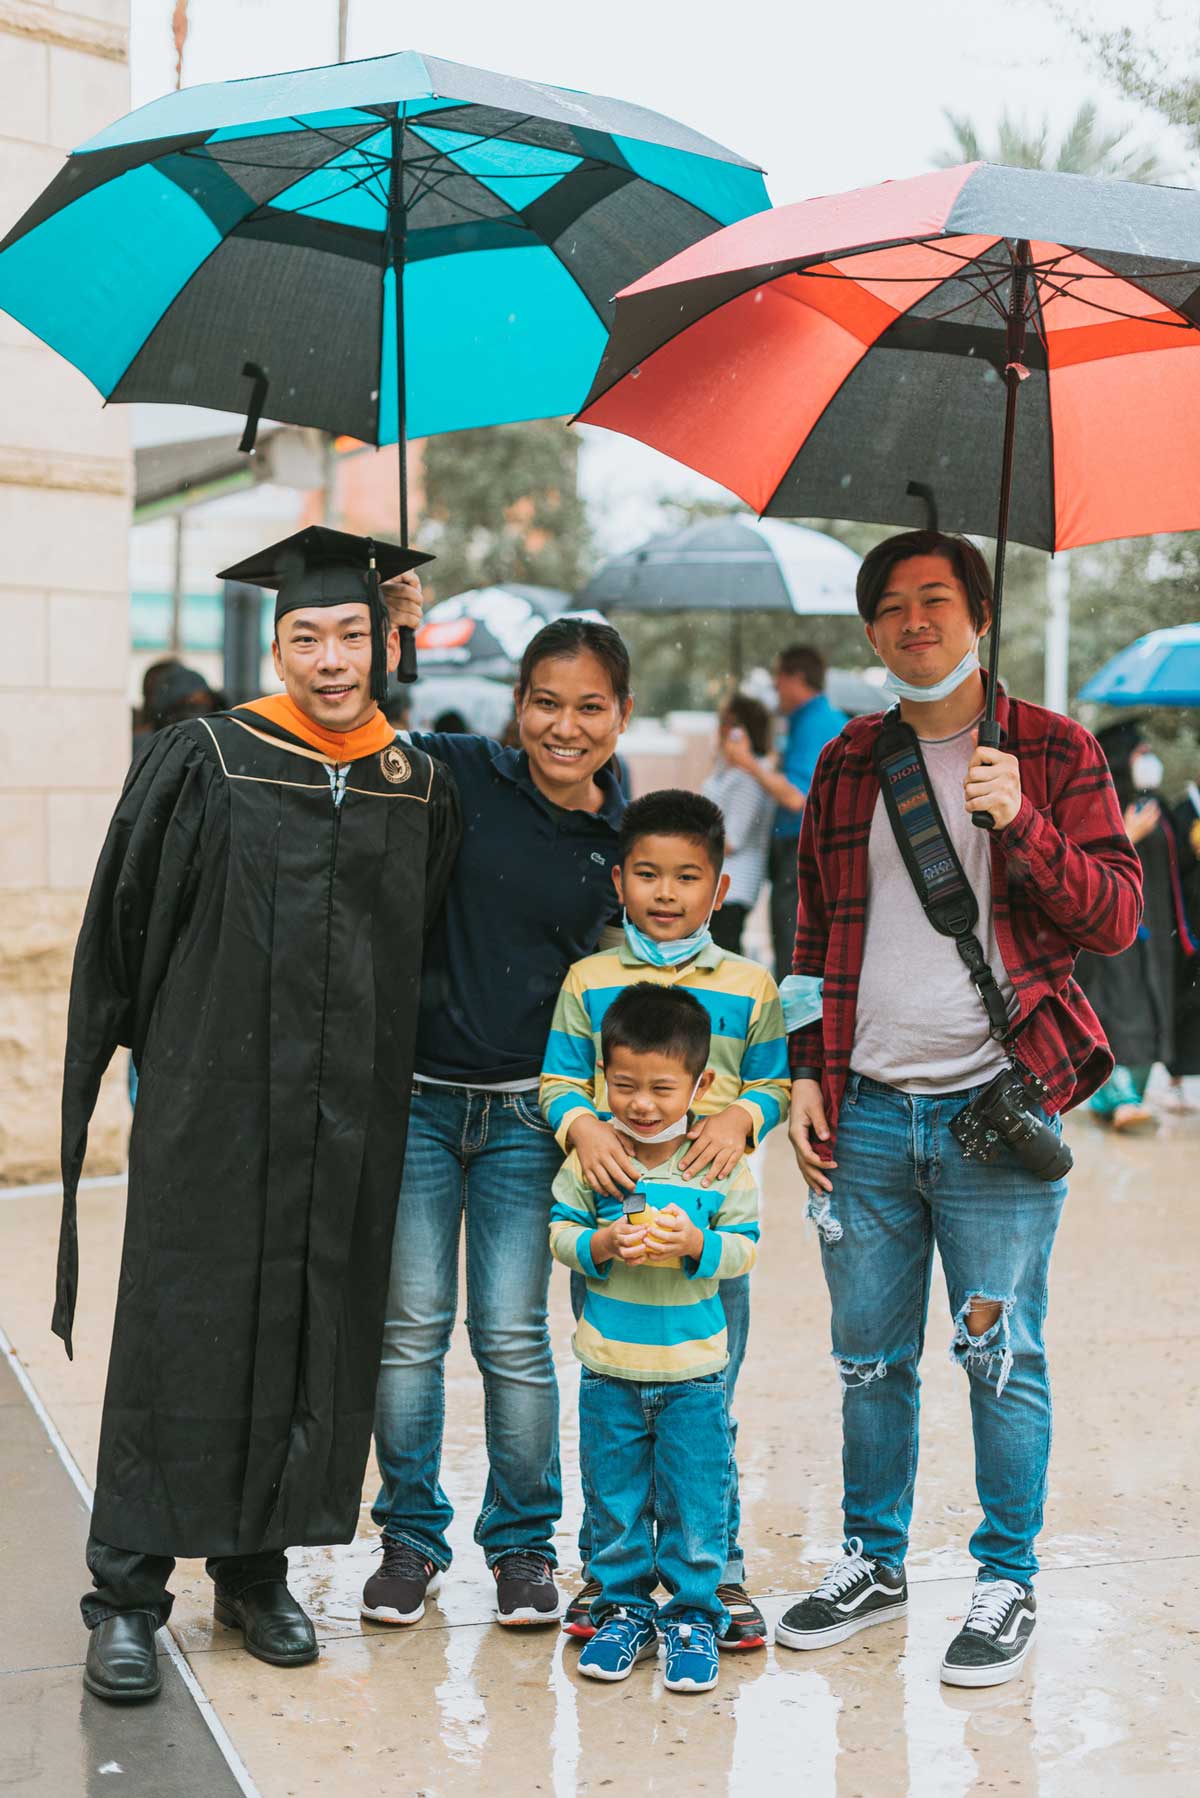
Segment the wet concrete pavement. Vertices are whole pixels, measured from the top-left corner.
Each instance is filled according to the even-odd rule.
[[[489,1794],[813,1794],[815,1798],[955,1798],[988,1793],[1088,1798],[1195,1792],[1200,1754],[1200,1632],[1192,1583],[1200,1567],[1197,1418],[1200,1383],[1200,1118],[1169,1119],[1157,1139],[1114,1140],[1084,1117],[1069,1126],[1078,1161],[1052,1270],[1050,1324],[1056,1438],[1042,1554],[1038,1643],[1021,1678],[974,1694],[940,1687],[936,1666],[965,1609],[973,1571],[965,1547],[976,1518],[966,1377],[947,1358],[950,1327],[941,1275],[935,1276],[924,1376],[921,1465],[910,1567],[910,1616],[821,1653],[724,1656],[718,1690],[701,1698],[667,1694],[653,1665],[619,1686],[597,1687],[574,1674],[575,1648],[553,1631],[502,1631],[491,1620],[491,1582],[470,1536],[484,1475],[482,1401],[461,1327],[449,1365],[444,1483],[460,1510],[454,1526],[455,1564],[419,1627],[388,1631],[358,1618],[358,1590],[373,1564],[369,1472],[359,1541],[349,1547],[294,1556],[294,1586],[318,1623],[323,1655],[314,1667],[282,1672],[252,1661],[212,1619],[210,1590],[200,1563],[180,1563],[172,1631],[230,1748],[231,1770],[173,1665],[159,1706],[115,1713],[80,1692],[83,1508],[26,1396],[9,1373],[0,1389],[0,1791],[169,1798],[242,1790],[273,1798],[379,1790],[437,1798]],[[754,1318],[738,1408],[749,1583],[772,1622],[838,1551],[838,1400],[818,1254],[785,1140],[774,1137],[765,1151],[763,1250],[754,1278]],[[81,1204],[82,1292],[74,1365],[48,1331],[58,1201],[52,1196],[0,1197],[0,1325],[85,1479],[93,1470],[124,1199],[120,1188],[96,1189]],[[555,1270],[554,1335],[561,1376],[567,1513],[558,1546],[567,1584],[575,1585],[578,1500],[573,1361],[565,1273]]]

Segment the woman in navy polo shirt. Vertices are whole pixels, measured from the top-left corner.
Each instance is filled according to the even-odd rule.
[[[542,628],[523,654],[516,694],[520,748],[507,748],[479,735],[414,734],[413,743],[448,766],[459,788],[465,834],[442,914],[430,934],[422,977],[414,1094],[393,1255],[375,1429],[382,1488],[372,1513],[383,1539],[383,1560],[363,1590],[363,1615],[391,1623],[414,1623],[422,1616],[426,1593],[452,1559],[445,1533],[453,1513],[439,1480],[444,1414],[443,1366],[457,1311],[459,1236],[465,1219],[468,1339],[484,1381],[489,1475],[475,1534],[497,1581],[496,1616],[502,1624],[553,1623],[564,1609],[554,1578],[553,1533],[561,1512],[557,1386],[547,1324],[550,1187],[562,1158],[537,1103],[538,1079],[555,999],[569,965],[595,948],[605,924],[618,922],[611,871],[624,800],[611,763],[632,707],[628,651],[614,629],[588,619],[560,619]]]

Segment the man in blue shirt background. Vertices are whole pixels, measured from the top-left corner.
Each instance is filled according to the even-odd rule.
[[[780,714],[788,720],[786,737],[779,769],[768,768],[755,759],[747,742],[729,741],[724,750],[726,760],[752,774],[777,803],[769,863],[771,928],[777,982],[791,972],[798,900],[797,875],[797,848],[803,810],[820,750],[846,725],[847,715],[831,705],[824,693],[826,664],[818,649],[795,643],[779,652],[773,672]]]

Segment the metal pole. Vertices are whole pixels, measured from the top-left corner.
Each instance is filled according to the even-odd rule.
[[[338,44],[337,59],[339,63],[344,62],[346,58],[349,4],[349,0],[338,0]]]
[[[1030,260],[1029,241],[1020,239],[1015,248],[1006,335],[1006,402],[999,504],[993,577],[993,600],[985,716],[979,728],[978,741],[983,746],[1000,747],[1000,730],[996,720],[1003,592],[1014,461],[1016,413],[1019,386],[1027,374],[1023,362],[1025,335],[1025,299]],[[988,812],[971,813],[974,825],[985,830],[994,828],[994,817]]]
[[[185,512],[180,510],[175,517],[174,526],[173,565],[168,648],[175,655],[183,646],[182,614],[183,608]]]
[[[393,144],[389,225],[390,255],[394,284],[396,355],[400,538],[402,546],[407,547],[409,530],[408,505],[406,397],[403,285],[405,246],[405,220],[403,186],[403,119],[399,116],[393,121],[392,134]]]
[[[1061,553],[1051,558],[1047,570],[1047,614],[1045,628],[1044,703],[1047,708],[1065,714],[1068,706],[1069,678],[1070,604],[1070,561],[1068,553]]]
[[[403,178],[404,107],[392,124],[392,159],[389,213],[389,244],[394,287],[396,357],[400,543],[404,548],[409,544],[408,475],[404,309],[403,288],[406,224]],[[403,627],[400,632],[400,658],[396,676],[402,683],[411,684],[419,677],[414,631]]]

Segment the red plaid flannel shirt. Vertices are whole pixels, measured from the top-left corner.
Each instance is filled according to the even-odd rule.
[[[1098,1019],[1072,975],[1077,952],[1118,953],[1134,940],[1143,908],[1140,860],[1126,833],[1107,763],[1096,740],[1076,722],[1036,705],[1009,698],[1001,689],[996,710],[1006,749],[1021,762],[1022,803],[1016,818],[992,837],[993,904],[998,948],[1020,1004],[1015,1045],[1019,1060],[1047,1086],[1049,1110],[1060,1111],[1080,1102],[1107,1079],[1114,1062]],[[882,713],[854,719],[822,750],[805,808],[798,849],[799,904],[792,972],[824,978],[824,1016],[788,1038],[791,1075],[821,1078],[832,1154],[840,1105],[850,1067],[865,933],[869,835],[880,788],[872,760]]]

